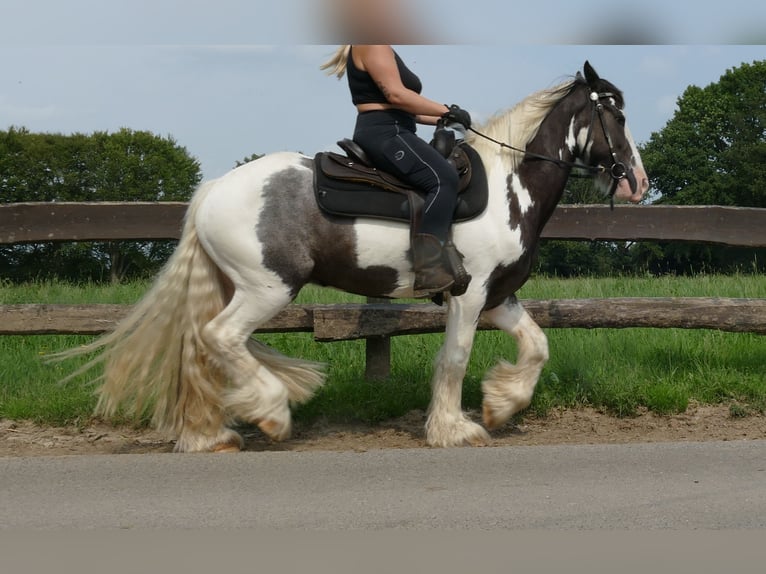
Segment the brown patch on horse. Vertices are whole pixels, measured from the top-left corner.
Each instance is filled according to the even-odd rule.
[[[313,160],[306,158],[299,167],[292,167],[272,176],[264,186],[263,195],[265,202],[261,217],[256,226],[256,232],[264,247],[264,265],[278,275],[291,290],[293,297],[308,282],[332,286],[354,293],[371,296],[384,296],[394,291],[398,284],[398,273],[396,269],[380,266],[357,268],[357,247],[354,227],[355,219],[330,216],[320,211],[311,190],[313,185]]]

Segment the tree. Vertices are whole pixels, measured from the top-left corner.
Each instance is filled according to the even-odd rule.
[[[654,189],[661,195],[656,203],[692,205],[714,205],[766,207],[766,80],[766,59],[728,70],[718,81],[704,88],[690,85],[679,99],[676,113],[661,131],[654,133],[642,151],[642,157]],[[674,243],[649,246],[637,250],[639,264],[657,271],[687,272],[704,269],[722,271],[751,267],[759,258],[762,266],[765,254],[748,250]]]
[[[715,83],[703,88],[691,85],[678,100],[678,110],[661,131],[653,133],[642,152],[642,158],[647,166],[653,187],[663,195],[657,203],[728,205],[766,207],[766,175],[763,168],[766,157],[766,59],[729,70]]]
[[[89,135],[34,134],[23,128],[12,128],[0,134],[0,202],[38,201],[187,201],[202,178],[199,163],[170,137],[161,137],[145,131],[120,130],[114,133],[99,132]],[[119,281],[129,275],[137,276],[153,273],[164,261],[172,250],[174,242],[139,242],[48,243],[5,247],[0,250],[0,275],[15,279],[26,279],[42,276],[54,276],[77,280],[97,280],[108,276],[113,281]]]

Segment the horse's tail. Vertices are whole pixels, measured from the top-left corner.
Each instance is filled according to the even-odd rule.
[[[224,308],[225,302],[224,284],[218,268],[202,248],[197,235],[194,215],[212,183],[205,183],[196,191],[187,210],[182,235],[175,251],[163,268],[151,288],[114,330],[88,345],[62,353],[56,358],[65,358],[100,350],[99,355],[81,368],[73,376],[102,363],[104,367],[95,414],[111,416],[122,410],[125,414],[139,416],[150,414],[154,425],[159,429],[179,433],[185,423],[202,426],[220,421],[223,416],[220,390],[225,381],[223,374],[205,355],[201,329]],[[190,416],[203,420],[184,420]]]

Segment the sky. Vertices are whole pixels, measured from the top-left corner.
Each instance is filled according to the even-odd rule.
[[[0,0],[0,129],[23,126],[34,132],[85,133],[132,128],[172,137],[200,161],[205,179],[221,176],[247,155],[289,150],[310,154],[334,147],[335,140],[352,135],[355,117],[346,82],[323,74],[318,68],[346,38],[327,23],[331,0],[66,0]],[[766,8],[737,0],[714,4],[677,2],[621,2],[540,3],[479,0],[410,0],[407,17],[416,24],[420,42],[394,46],[410,68],[422,78],[425,97],[467,108],[477,122],[513,105],[532,92],[564,82],[589,60],[599,73],[625,91],[627,120],[638,143],[645,142],[673,116],[677,100],[689,85],[707,86],[731,68],[766,57]],[[421,136],[428,138],[430,130],[422,127]]]

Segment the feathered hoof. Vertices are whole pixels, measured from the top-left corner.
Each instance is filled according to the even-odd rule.
[[[211,450],[211,452],[216,453],[236,453],[241,451],[243,446],[241,437],[239,440],[233,439],[226,442],[215,444]]]
[[[257,424],[261,431],[265,433],[271,440],[278,442],[283,441],[289,438],[291,434],[291,419],[289,416],[283,421],[275,419],[262,419]]]
[[[505,417],[501,414],[497,413],[485,403],[482,407],[482,417],[484,425],[487,429],[492,430],[496,429],[504,424],[508,420],[509,416]]]
[[[528,406],[529,400],[525,404],[512,401],[505,401],[501,402],[495,401],[488,401],[485,399],[482,406],[482,417],[484,425],[487,429],[492,430],[499,428],[503,425],[516,413],[522,410]]]
[[[181,453],[225,453],[238,452],[244,447],[244,442],[241,436],[235,431],[229,428],[223,427],[218,432],[209,434],[192,429],[186,428],[182,431],[175,445],[174,451]]]
[[[436,447],[453,447],[472,446],[476,447],[487,446],[491,443],[491,438],[487,431],[480,425],[471,421],[466,418],[461,419],[450,423],[444,422],[429,421],[426,426],[426,441],[429,446]]]

